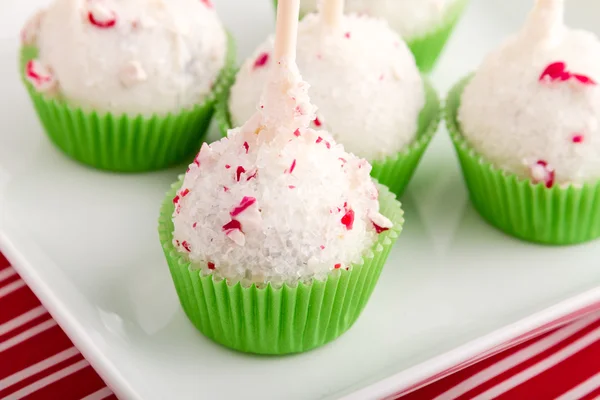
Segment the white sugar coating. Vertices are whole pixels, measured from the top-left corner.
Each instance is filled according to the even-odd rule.
[[[353,15],[344,17],[341,22],[341,29],[335,32],[326,27],[320,15],[312,14],[300,21],[298,38],[297,62],[303,76],[310,85],[310,98],[318,108],[317,118],[312,127],[325,129],[350,152],[372,161],[397,153],[414,140],[418,129],[418,116],[425,103],[424,85],[413,56],[403,41],[383,20]],[[273,38],[268,38],[241,67],[231,91],[229,107],[233,125],[239,126],[253,114],[263,86],[273,65]]]
[[[57,0],[41,14],[37,14],[26,26],[22,35],[23,44],[38,46],[39,62],[51,71],[59,86],[61,95],[71,104],[90,110],[137,115],[165,114],[191,108],[205,100],[225,63],[227,48],[227,37],[210,0]]]
[[[600,179],[600,134],[598,120],[600,116],[600,88],[594,82],[600,82],[600,43],[594,35],[584,31],[567,29],[562,22],[562,0],[540,0],[531,14],[523,30],[485,58],[483,63],[464,91],[458,117],[463,134],[475,151],[497,167],[534,182],[544,182],[547,186],[571,184],[579,184]]]
[[[307,95],[308,85],[302,82],[296,69],[282,62],[271,75],[272,80],[261,100],[263,107],[243,127],[229,131],[228,137],[209,145],[204,144],[196,160],[192,163],[175,200],[173,243],[179,251],[188,256],[195,266],[214,273],[231,281],[248,281],[256,283],[290,283],[324,277],[336,268],[346,268],[361,258],[377,239],[377,228],[388,229],[393,224],[379,212],[378,191],[370,177],[371,167],[368,162],[344,151],[327,132],[307,128],[315,114]]]
[[[363,14],[386,19],[392,28],[402,35],[408,41],[428,33],[433,30],[441,23],[445,16],[447,11],[457,0],[345,0],[345,11],[348,13],[354,13]],[[301,11],[303,14],[317,11],[318,0],[301,0]]]

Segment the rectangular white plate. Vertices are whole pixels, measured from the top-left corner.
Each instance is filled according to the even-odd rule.
[[[440,130],[404,200],[407,226],[392,254],[369,305],[353,329],[332,344],[309,353],[290,357],[257,357],[233,352],[209,342],[190,325],[179,306],[156,234],[158,208],[164,193],[181,169],[142,175],[118,175],[93,171],[67,159],[50,145],[45,137],[18,77],[16,60],[18,29],[28,15],[45,1],[3,1],[0,23],[1,85],[4,101],[0,109],[0,247],[83,353],[122,399],[224,399],[253,394],[264,399],[371,398],[387,396],[547,323],[600,300],[600,243],[567,248],[550,248],[527,244],[507,237],[484,223],[469,205],[455,157],[444,129]],[[433,78],[442,93],[477,65],[486,51],[519,26],[531,2],[473,0]],[[273,28],[273,16],[270,0],[252,1],[216,0],[219,11],[239,41],[240,55],[245,57]],[[569,21],[583,27],[594,28],[594,16],[600,15],[600,4],[593,0],[569,0]]]

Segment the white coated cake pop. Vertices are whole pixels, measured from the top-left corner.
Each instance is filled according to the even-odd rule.
[[[325,278],[333,269],[345,268],[359,260],[377,239],[377,235],[393,226],[391,221],[379,213],[378,192],[370,176],[371,167],[368,162],[348,153],[325,132],[309,128],[315,109],[308,96],[308,85],[302,81],[296,66],[284,60],[275,61],[257,111],[242,127],[229,131],[228,137],[209,145],[205,144],[186,174],[182,187],[174,199],[174,245],[196,265],[232,281],[246,280],[255,283],[293,283],[306,280]]]
[[[202,103],[225,64],[227,49],[227,37],[210,0],[56,0],[48,9],[35,15],[24,28],[22,35],[23,44],[38,47],[39,57],[27,65],[26,75],[39,91],[56,91],[72,104],[91,111],[152,115],[176,112]]]
[[[391,27],[402,35],[406,40],[410,40],[426,34],[437,26],[443,19],[448,8],[458,0],[345,0],[346,8],[347,13],[354,13],[367,15],[386,19]],[[318,2],[323,0],[301,0],[301,12],[304,14],[317,11]]]
[[[585,31],[568,29],[563,22],[564,5],[562,0],[538,0],[522,31],[510,39],[497,50],[487,56],[475,75],[464,90],[458,116],[462,131],[469,144],[487,161],[502,169],[530,179],[535,183],[542,182],[549,188],[557,184],[579,184],[600,179],[600,134],[598,120],[600,116],[600,89],[597,84],[600,79],[600,43],[594,35]]]
[[[303,77],[311,84],[310,97],[319,110],[312,127],[325,129],[350,152],[371,161],[395,154],[413,141],[418,129],[418,116],[425,103],[424,84],[416,65],[414,57],[399,36],[391,30],[385,21],[364,16],[342,16],[340,11],[338,26],[332,26],[326,18],[326,13],[312,14],[301,20],[299,28],[297,62]],[[270,38],[257,49],[252,57],[242,65],[230,94],[229,109],[233,124],[238,127],[253,114],[263,86],[275,64],[272,55],[274,38]]]

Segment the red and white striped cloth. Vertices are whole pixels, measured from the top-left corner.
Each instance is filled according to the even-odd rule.
[[[600,399],[600,312],[590,310],[585,316],[575,321],[571,321],[511,348],[452,374],[444,378],[398,398],[403,400],[506,399],[565,400]],[[0,400],[43,400],[50,399],[73,400],[89,400],[116,399],[116,397],[77,350],[11,266],[0,254]]]

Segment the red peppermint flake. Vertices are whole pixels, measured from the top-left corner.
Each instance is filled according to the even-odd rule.
[[[543,160],[539,160],[530,167],[530,174],[534,183],[538,183],[543,182],[547,188],[552,188],[554,184],[555,180],[555,173],[554,169],[550,167],[547,161]]]
[[[240,203],[240,205],[234,208],[230,213],[231,216],[234,217],[238,215],[243,212],[251,206],[256,203],[256,198],[252,197],[244,196]]]
[[[180,196],[178,195],[176,195],[173,199],[172,201],[174,205],[178,204],[179,200],[180,200]]]
[[[299,137],[301,136],[300,130],[298,129],[297,129],[293,132],[294,136]]]
[[[339,269],[343,266],[342,265],[338,263],[337,265],[336,263],[334,267],[335,269]]]
[[[225,167],[226,169],[230,169],[232,167],[228,164],[226,164]]]
[[[223,186],[224,192],[229,192],[230,189],[226,186]]]
[[[201,4],[202,2],[207,8],[211,8],[212,9],[214,7],[211,0],[201,0]]]
[[[581,134],[575,134],[574,136],[573,134],[572,141],[573,143],[577,143],[578,144],[583,142],[584,140],[584,136]]]
[[[198,227],[197,226],[197,222],[194,222],[192,226],[194,228]]]
[[[236,172],[236,179],[239,183],[241,175],[241,174],[246,172],[245,168],[242,166],[238,166]]]
[[[327,148],[330,149],[331,147],[330,143],[328,141],[324,141],[322,137],[319,136],[316,140],[315,144],[316,143],[318,143],[324,142]]]
[[[287,187],[290,189],[294,189],[297,187],[295,186],[291,185]]]
[[[185,189],[180,193],[181,197],[182,198],[186,197],[190,192],[191,191],[187,188]]]
[[[187,252],[191,252],[191,248],[188,242],[187,241],[183,241],[181,244],[182,248],[183,246],[184,248]]]
[[[372,223],[375,229],[377,234],[381,234],[381,233],[386,231],[390,229],[388,228],[382,227],[373,222]]]
[[[248,176],[247,181],[251,181],[249,180],[256,178],[258,171],[259,170],[254,170],[254,172]]]
[[[560,61],[549,64],[540,76],[539,81],[547,81],[551,82],[562,81],[562,82],[567,81],[572,78],[585,85],[596,85],[595,81],[589,77],[585,75],[572,73],[567,70],[567,66],[565,62]]]
[[[354,212],[352,209],[348,209],[350,210],[347,210],[344,216],[342,217],[341,222],[346,228],[347,230],[351,230],[353,228],[354,218]]]
[[[296,159],[294,159],[288,171],[289,174],[293,173],[294,170],[296,166]]]
[[[265,66],[268,63],[269,59],[269,53],[267,52],[262,52],[257,58],[254,63],[254,69],[260,68]]]
[[[341,163],[345,163],[343,164],[347,163],[347,160],[343,158],[340,157],[339,160],[343,162]]]
[[[323,246],[322,244],[320,247],[321,250],[324,250],[325,248],[324,244]]]
[[[175,240],[177,248],[178,247],[180,246],[180,241],[179,240]]]
[[[351,34],[350,32],[346,32],[344,36],[345,36],[345,38],[349,39],[351,38]]]
[[[241,224],[238,220],[232,219],[231,221],[224,225],[223,224],[222,230],[226,232],[228,231],[235,230],[242,230]]]
[[[245,143],[244,141],[243,146],[245,150],[246,154],[248,154],[249,150],[249,145],[246,141]]]
[[[212,262],[208,262],[207,265],[209,270],[215,270],[215,264]]]
[[[596,83],[594,80],[587,76],[580,74],[573,74],[573,76],[576,80],[585,85],[596,85]]]
[[[322,124],[321,120],[317,117],[315,117],[314,121],[313,121],[316,127],[321,127],[322,125]]]
[[[26,73],[27,77],[34,81],[39,85],[50,82],[52,80],[52,76],[48,75],[44,75],[38,72],[38,68],[36,68],[38,65],[35,60],[29,60],[26,66]]]
[[[88,19],[91,24],[97,27],[102,29],[106,29],[111,28],[115,26],[117,21],[116,14],[114,11],[107,12],[107,10],[101,9],[96,10],[88,11]]]

